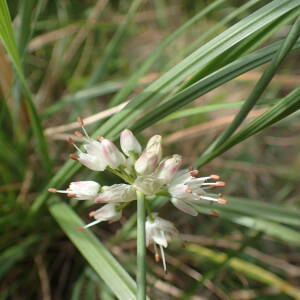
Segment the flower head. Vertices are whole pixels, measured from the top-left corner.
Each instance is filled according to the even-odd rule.
[[[179,233],[172,222],[166,220],[159,217],[155,215],[153,220],[152,219],[148,217],[145,225],[146,233],[146,246],[149,246],[152,242],[154,245],[156,258],[158,256],[157,245],[159,246],[163,263],[164,270],[166,271],[166,263],[165,259],[164,250],[168,245],[168,241],[179,238]]]

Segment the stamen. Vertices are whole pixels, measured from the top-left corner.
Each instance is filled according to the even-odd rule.
[[[70,137],[69,138],[68,136],[67,141],[69,144],[74,144],[74,139]]]
[[[88,228],[99,223],[103,221],[102,219],[97,219],[99,220],[96,220],[84,226],[84,229]]]
[[[53,188],[50,188],[49,187],[48,192],[55,193],[57,192],[57,189]]]
[[[212,201],[219,202],[220,199],[216,199],[208,196],[200,196],[201,199],[206,200]]]
[[[69,154],[69,158],[71,158],[71,159],[76,161],[80,158],[76,155],[74,154]]]
[[[160,261],[160,257],[159,253],[155,253],[155,259],[156,263],[159,263]]]
[[[223,204],[223,205],[227,204],[227,200],[225,199],[221,198],[217,200],[219,204]]]
[[[89,213],[89,217],[94,217],[96,215],[96,211],[92,211]]]
[[[76,196],[76,194],[72,193],[68,193],[67,196],[71,198],[77,197]]]
[[[82,118],[79,116],[77,119],[77,120],[83,131],[85,136],[89,139],[90,138],[84,126],[84,122]]]
[[[164,267],[165,274],[167,274],[166,265],[165,257],[164,252],[163,246],[161,245],[159,245],[161,253],[162,260],[163,264],[163,269]]]
[[[82,138],[83,136],[81,132],[77,131],[74,132],[75,136],[77,136],[78,138]]]
[[[199,171],[195,169],[196,170],[191,170],[190,173],[191,176],[197,178],[199,174]]]
[[[213,210],[210,212],[211,216],[218,217],[219,215],[219,213],[217,211]]]

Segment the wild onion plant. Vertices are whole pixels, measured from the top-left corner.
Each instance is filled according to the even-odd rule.
[[[0,299],[151,299],[252,299],[300,299],[299,280],[300,213],[299,208],[299,126],[300,90],[299,86],[300,0],[201,1],[135,0],[56,1],[38,0],[10,1],[0,0],[0,95],[1,99],[0,130],[0,194],[1,208]],[[227,204],[216,188],[225,185],[213,169],[230,183],[225,189]],[[147,258],[146,245],[154,254],[154,259]],[[75,147],[75,152],[66,160],[70,147]],[[68,138],[70,146],[59,142]],[[87,117],[74,122],[79,114]],[[82,128],[74,134],[67,133]]]
[[[96,220],[78,229],[83,230],[104,221],[114,222],[121,218],[123,209],[134,200],[137,200],[137,299],[142,300],[146,298],[145,246],[153,242],[156,262],[162,259],[164,271],[167,272],[164,250],[168,245],[168,241],[179,238],[179,234],[174,224],[159,217],[156,212],[152,212],[146,196],[154,196],[159,193],[168,196],[175,207],[192,216],[197,216],[197,212],[191,204],[205,200],[222,204],[226,204],[226,200],[211,192],[212,188],[220,187],[226,185],[221,181],[212,181],[220,179],[218,175],[212,175],[204,177],[199,177],[199,171],[195,169],[187,170],[179,170],[182,160],[181,156],[176,154],[171,157],[162,157],[162,139],[160,135],[152,136],[143,152],[142,147],[131,131],[127,129],[121,132],[120,143],[123,153],[108,139],[101,137],[97,140],[90,138],[81,119],[78,119],[85,136],[78,131],[74,134],[83,141],[86,152],[81,151],[72,138],[68,140],[78,151],[80,155],[73,154],[69,157],[94,171],[102,171],[106,169],[126,182],[122,184],[116,184],[101,187],[99,183],[92,181],[86,181],[72,182],[66,190],[58,190],[54,188],[48,188],[49,192],[66,194],[70,197],[79,200],[87,200],[105,205],[95,211],[90,212],[89,216]],[[147,219],[145,219],[146,212],[147,210]]]

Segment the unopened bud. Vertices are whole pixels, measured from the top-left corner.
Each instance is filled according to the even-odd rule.
[[[158,157],[158,160],[160,160],[162,156],[162,137],[160,135],[156,135],[152,137],[151,137],[148,142],[146,147],[146,151],[150,152],[154,152]]]
[[[182,159],[180,155],[175,154],[174,156],[162,162],[161,163],[159,166],[157,175],[160,180],[165,183],[169,183],[176,173],[180,167],[182,162]]]
[[[148,174],[152,172],[157,168],[159,160],[159,158],[157,154],[153,152],[150,152],[144,151],[135,163],[135,170],[140,174]]]
[[[114,143],[107,139],[103,138],[101,142],[100,152],[103,160],[107,163],[107,165],[114,169],[118,169],[120,166],[124,166],[126,165],[126,161],[124,156],[118,149],[114,144]]]
[[[130,152],[132,152],[136,154],[140,154],[142,149],[140,144],[131,131],[127,129],[126,129],[122,131],[120,138],[120,143],[122,151],[128,156],[130,156]]]

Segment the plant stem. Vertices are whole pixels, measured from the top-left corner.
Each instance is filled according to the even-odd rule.
[[[146,300],[146,272],[145,255],[146,251],[145,242],[145,202],[144,195],[137,191],[137,280],[137,300]]]

